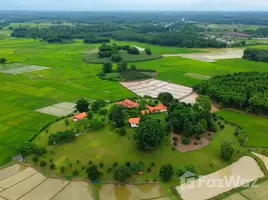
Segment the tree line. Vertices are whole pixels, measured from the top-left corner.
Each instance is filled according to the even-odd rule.
[[[221,103],[224,107],[231,107],[246,110],[250,112],[265,114],[268,114],[268,72],[239,72],[239,73],[223,75],[214,77],[211,79],[202,83],[194,88],[198,93],[210,96],[214,100]]]
[[[244,53],[243,58],[249,60],[255,61],[268,62],[268,47],[267,49],[255,48],[249,48],[244,51]]]

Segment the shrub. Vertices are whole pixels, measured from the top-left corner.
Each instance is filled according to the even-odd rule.
[[[200,135],[196,135],[196,139],[199,140],[201,140],[201,136]]]
[[[38,156],[34,156],[32,159],[33,162],[36,163],[40,160],[39,159]]]
[[[174,174],[173,166],[170,164],[165,164],[167,165],[163,165],[160,170],[160,173],[159,174],[161,178],[165,181],[169,181],[172,177]]]
[[[103,162],[100,162],[99,167],[101,168],[105,167],[104,166]]]
[[[182,141],[183,144],[186,145],[190,144],[190,138],[185,136],[183,136]]]
[[[175,136],[173,137],[172,138],[173,141],[177,141],[179,139]]]
[[[26,143],[22,143],[18,149],[18,152],[24,157],[31,156],[29,155],[34,155],[41,156],[47,153],[46,149],[42,147],[40,147],[35,144],[28,142]]]
[[[90,160],[89,159],[88,165],[92,165],[94,163]]]
[[[177,142],[175,140],[173,143],[174,146],[177,146]]]
[[[222,123],[220,126],[220,129],[224,129],[225,127]]]
[[[46,162],[42,160],[41,162],[40,160],[40,167],[44,167],[48,164]]]
[[[49,158],[49,162],[52,163],[53,161],[52,157],[50,160]]]
[[[69,124],[69,120],[66,118],[64,121],[65,125],[68,126]]]
[[[234,133],[234,136],[238,136],[239,134],[238,130],[237,132],[236,130]]]
[[[94,116],[92,112],[90,111],[88,111],[87,114],[87,119],[90,120],[94,118]]]
[[[199,143],[195,142],[194,141],[194,145],[197,145]]]
[[[126,129],[123,127],[122,129],[121,127],[118,131],[121,136],[125,136],[127,133]]]
[[[155,166],[155,162],[152,162],[151,165],[151,167],[154,167]]]
[[[100,115],[106,115],[108,112],[108,110],[103,108],[104,109],[100,109],[99,112]]]
[[[131,166],[131,162],[127,161],[126,164],[127,167],[130,167]]]
[[[233,147],[232,143],[228,142],[223,142],[220,147],[221,147],[221,156],[223,159],[228,161],[229,160],[230,160],[235,151],[234,147]]]
[[[79,171],[75,169],[73,172],[73,176],[78,176],[79,175]]]
[[[78,160],[77,159],[76,164],[79,164],[81,162]]]
[[[131,171],[129,167],[124,166],[121,166],[117,167],[117,168],[115,172],[115,179],[120,182],[124,182],[125,181],[129,178],[131,177]]]
[[[151,172],[151,168],[149,167],[147,170],[147,172]]]
[[[75,134],[74,132],[70,130],[65,130],[67,131],[62,131],[62,132],[60,131],[54,134],[51,134],[48,139],[48,143],[49,145],[53,145],[57,144],[62,143],[76,139],[75,138]]]
[[[118,166],[118,162],[115,162],[113,165],[113,167],[117,167]]]
[[[56,167],[57,166],[53,163],[50,164],[50,169],[54,170]]]
[[[61,173],[65,173],[65,167],[63,166],[62,165],[60,169]]]

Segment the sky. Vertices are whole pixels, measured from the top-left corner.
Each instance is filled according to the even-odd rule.
[[[268,0],[0,0],[0,10],[47,10],[70,11],[159,11],[164,10],[162,11],[198,10],[204,11],[211,10],[213,11],[218,10],[228,11],[226,10],[252,11],[256,10],[257,11],[265,10],[268,11]]]

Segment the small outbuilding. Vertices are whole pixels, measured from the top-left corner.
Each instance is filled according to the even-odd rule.
[[[125,100],[117,103],[118,104],[125,107],[130,108],[138,108],[139,106],[140,105],[136,102],[132,101],[128,99]]]
[[[130,118],[128,121],[131,127],[134,128],[139,127],[140,119],[141,118]]]
[[[77,115],[73,116],[73,121],[79,121],[85,119],[87,117],[87,113],[86,112],[82,112],[84,113],[81,113]]]
[[[159,104],[159,105],[154,107],[150,106],[147,106],[148,109],[150,113],[156,113],[167,112],[168,108],[164,105],[163,104]]]

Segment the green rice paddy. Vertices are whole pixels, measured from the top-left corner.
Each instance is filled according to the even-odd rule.
[[[0,37],[0,56],[8,59],[8,64],[17,63],[25,65],[34,65],[47,67],[51,67],[46,70],[25,73],[18,75],[11,75],[0,73],[0,149],[0,166],[12,158],[15,154],[16,147],[30,138],[42,127],[48,123],[55,120],[54,116],[38,113],[33,110],[64,101],[70,102],[74,102],[83,97],[90,99],[100,99],[112,101],[116,101],[127,98],[133,97],[136,95],[122,87],[119,83],[102,80],[97,76],[101,72],[102,64],[89,64],[83,60],[83,56],[87,53],[95,50],[100,45],[96,44],[92,45],[82,43],[82,41],[70,44],[47,44],[31,39],[16,39],[9,36],[10,31],[2,30],[0,33],[6,37]],[[167,57],[162,59],[136,63],[138,68],[149,69],[153,69],[157,71],[158,75],[158,79],[172,82],[188,86],[193,86],[203,81],[204,77],[212,77],[216,75],[221,74],[255,70],[260,71],[268,71],[267,64],[251,62],[240,59],[222,60],[215,63],[207,63],[179,57]],[[115,42],[118,44],[127,44],[144,48],[149,47],[153,53],[160,54],[196,53],[204,51],[199,49],[191,49],[171,47],[164,47],[134,42]]]

